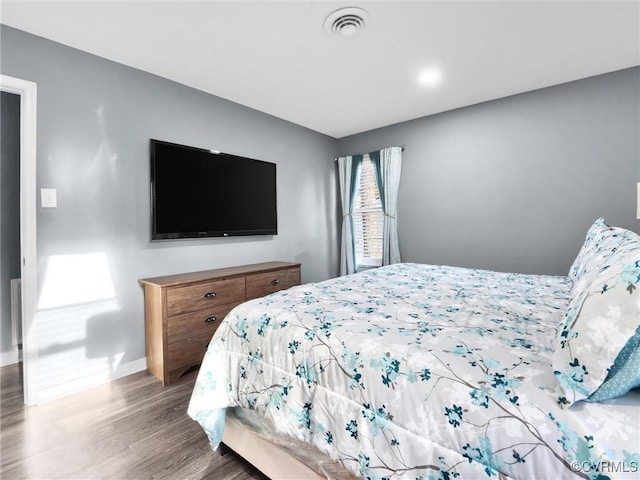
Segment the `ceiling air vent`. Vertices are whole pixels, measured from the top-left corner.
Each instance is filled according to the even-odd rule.
[[[341,36],[351,36],[359,32],[364,27],[369,15],[365,10],[355,7],[349,7],[340,9],[330,14],[326,19],[324,23],[324,28],[330,33]]]

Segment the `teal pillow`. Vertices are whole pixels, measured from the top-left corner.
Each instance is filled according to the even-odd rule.
[[[638,327],[634,335],[620,352],[615,361],[602,385],[585,401],[590,402],[597,402],[614,398],[624,395],[629,391],[634,388],[640,387],[640,327]]]

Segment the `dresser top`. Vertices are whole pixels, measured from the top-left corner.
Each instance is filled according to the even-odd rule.
[[[273,261],[275,262],[269,262],[231,267],[202,271],[169,275],[142,279],[138,280],[140,284],[147,284],[162,287],[167,287],[192,283],[208,280],[216,280],[256,273],[263,273],[285,269],[289,268],[300,267],[300,263]]]

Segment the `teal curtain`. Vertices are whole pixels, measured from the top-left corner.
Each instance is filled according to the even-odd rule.
[[[382,265],[387,265],[401,262],[398,238],[397,221],[397,201],[399,186],[401,169],[402,151],[402,147],[389,147],[379,151],[368,153],[374,167],[376,182],[380,193],[380,197],[384,216],[383,219],[383,246]]]
[[[360,168],[362,163],[363,155],[352,155],[354,156],[339,157],[337,161],[338,165],[338,173],[343,217],[342,224],[340,275],[346,275],[356,272],[356,252],[354,234],[353,215],[353,209],[355,201]]]

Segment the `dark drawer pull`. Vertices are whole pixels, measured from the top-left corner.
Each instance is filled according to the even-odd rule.
[[[280,280],[276,279],[275,279],[271,281],[271,283],[273,286],[277,286],[280,282]]]
[[[216,295],[216,293],[214,292],[209,292],[204,295],[205,298],[214,298]]]
[[[218,319],[214,316],[212,316],[207,318],[203,321],[206,323],[211,323],[216,321]]]

